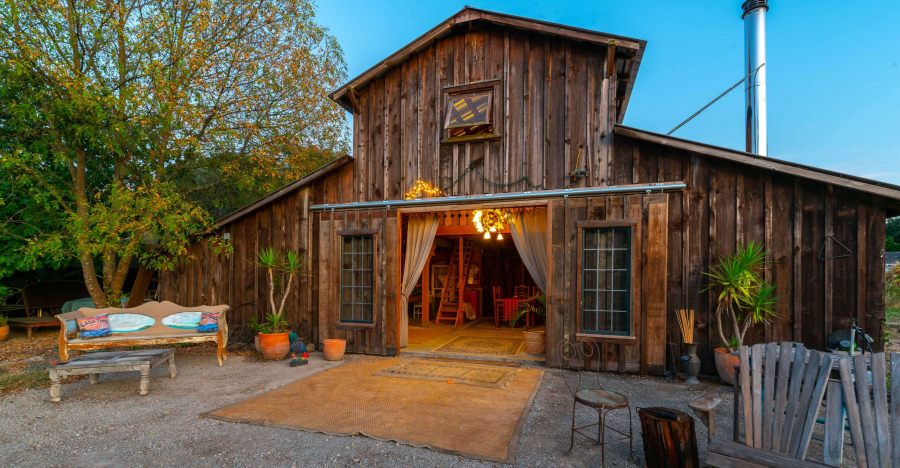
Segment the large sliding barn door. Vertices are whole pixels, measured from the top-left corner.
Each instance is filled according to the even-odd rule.
[[[582,247],[579,243],[578,226],[586,221],[620,221],[633,229],[631,252],[631,301],[630,332],[628,336],[602,336],[590,337],[601,344],[601,367],[608,371],[659,374],[665,374],[666,344],[668,217],[668,197],[682,194],[625,195],[575,199],[554,200],[550,202],[548,220],[550,244],[550,264],[547,331],[548,365],[559,365],[555,346],[568,335],[570,340],[584,337],[578,314],[582,299],[579,269]]]
[[[319,260],[313,267],[318,277],[319,311],[319,340],[334,338],[347,340],[347,353],[379,354],[396,354],[397,340],[396,320],[398,307],[397,292],[399,263],[397,211],[380,209],[317,213]]]

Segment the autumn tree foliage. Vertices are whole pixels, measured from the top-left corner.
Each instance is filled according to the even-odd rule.
[[[326,95],[347,77],[342,52],[334,37],[316,21],[312,0],[6,0],[0,4],[0,180],[0,206],[9,217],[0,221],[0,243],[16,242],[26,263],[73,257],[79,263],[94,302],[100,307],[118,300],[131,262],[136,259],[151,267],[169,268],[186,255],[191,236],[209,234],[214,226],[209,210],[219,194],[257,193],[281,186],[348,148],[344,113]],[[27,198],[22,210],[9,205]]]

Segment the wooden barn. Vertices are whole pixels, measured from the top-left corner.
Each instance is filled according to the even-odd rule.
[[[565,338],[600,342],[605,370],[659,374],[674,368],[682,353],[675,309],[695,309],[703,370],[713,373],[712,349],[720,345],[714,325],[715,296],[703,291],[709,263],[752,241],[764,244],[772,263],[765,275],[778,288],[778,319],[750,330],[748,343],[799,340],[811,349],[824,349],[827,335],[857,318],[870,335],[880,336],[883,327],[885,218],[900,214],[900,187],[771,158],[675,138],[621,125],[646,47],[645,41],[467,7],[335,91],[331,97],[353,115],[353,152],[217,222],[220,234],[227,234],[235,250],[232,256],[215,255],[202,243],[195,244],[191,263],[161,275],[160,298],[181,304],[226,303],[235,309],[228,323],[245,324],[267,304],[264,273],[252,264],[259,247],[298,249],[309,257],[314,274],[302,278],[286,309],[293,329],[308,341],[318,343],[327,338],[346,338],[348,352],[388,355],[407,354],[524,354],[485,340],[521,337],[522,330],[505,327],[515,293],[542,291],[548,296],[546,318],[526,317],[546,330],[548,366],[557,361],[556,343]],[[487,232],[498,215],[504,220],[495,232]]]

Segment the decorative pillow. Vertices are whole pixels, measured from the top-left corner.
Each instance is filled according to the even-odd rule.
[[[98,338],[111,335],[111,332],[107,314],[106,314],[96,316],[76,319],[77,325],[82,339],[89,339]]]
[[[198,326],[197,331],[202,333],[209,332],[214,332],[218,331],[219,312],[211,313],[207,312],[203,312]]]

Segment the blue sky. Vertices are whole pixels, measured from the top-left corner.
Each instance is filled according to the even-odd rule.
[[[767,20],[769,156],[893,183],[900,184],[900,32],[900,14],[895,0],[868,0],[863,2],[771,0]],[[344,50],[350,76],[354,77],[467,5],[475,7],[648,40],[648,45],[624,121],[628,125],[664,134],[742,77],[743,25],[740,15],[740,0],[649,1],[504,1],[319,0],[318,20],[335,34]],[[672,135],[743,151],[742,88],[738,88]]]

